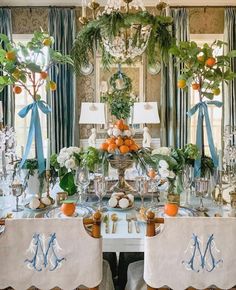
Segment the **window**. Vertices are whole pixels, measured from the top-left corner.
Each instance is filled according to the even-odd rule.
[[[15,126],[17,145],[17,152],[18,156],[22,156],[22,152],[26,145],[31,117],[31,112],[24,118],[19,117],[18,112],[23,108],[29,104],[33,102],[32,97],[23,89],[21,94],[15,95]],[[47,128],[47,119],[46,115],[39,110],[40,119],[42,132],[43,143],[43,147],[46,148]],[[15,43],[19,43],[26,44],[32,37],[32,35],[27,34],[16,34],[12,36]],[[39,93],[42,99],[46,101],[46,89],[45,84],[39,88]],[[29,158],[35,158],[35,147],[33,142],[30,152]],[[37,61],[42,62],[44,58],[45,58],[47,62],[47,57],[42,57],[40,54]],[[26,84],[30,90],[31,88],[31,84],[30,82]],[[45,47],[44,55],[47,56],[47,50]],[[39,78],[39,74],[36,74],[36,78]]]
[[[215,147],[219,150],[221,149],[221,145],[222,137],[220,132],[221,132],[222,109],[223,108],[217,108],[219,107],[209,105],[208,107],[213,137]],[[190,37],[191,41],[195,41],[198,45],[198,46],[202,47],[204,43],[211,44],[216,40],[223,40],[223,34],[191,34]],[[190,118],[190,142],[196,144],[196,136],[197,124],[198,114],[196,114]],[[195,91],[191,89],[191,107],[192,107],[199,102],[198,96],[198,92]],[[207,136],[205,126],[204,124],[204,141],[206,152],[209,156],[209,149]],[[221,92],[220,95],[214,97],[214,100],[222,101],[222,94]],[[218,51],[215,51],[215,55],[217,55],[222,54],[222,50]],[[222,92],[222,88],[221,91]]]

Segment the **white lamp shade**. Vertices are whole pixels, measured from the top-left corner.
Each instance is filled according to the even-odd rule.
[[[82,124],[105,124],[105,104],[101,103],[82,103],[81,106],[81,111],[79,123]]]
[[[160,123],[160,120],[158,110],[158,106],[157,102],[137,102],[139,103],[134,103],[133,112],[133,124],[156,124]]]

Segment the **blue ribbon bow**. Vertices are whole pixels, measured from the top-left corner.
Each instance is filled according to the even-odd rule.
[[[219,101],[200,101],[199,103],[192,107],[188,113],[187,113],[189,117],[193,116],[198,110],[197,134],[196,132],[196,145],[198,146],[199,150],[202,150],[203,141],[202,139],[203,133],[203,129],[202,125],[205,116],[205,121],[207,133],[208,142],[212,159],[215,166],[216,168],[218,165],[218,158],[216,150],[214,144],[212,132],[209,115],[208,109],[208,105],[214,105],[218,107],[218,108],[222,107],[223,103]],[[201,162],[201,158],[195,161],[195,176],[200,176]]]
[[[39,115],[39,109],[45,114],[47,114],[51,112],[51,110],[49,106],[43,101],[41,100],[37,100],[39,101],[34,101],[33,103],[28,105],[21,110],[18,114],[21,118],[23,118],[28,114],[31,109],[32,111],[30,125],[29,130],[26,147],[25,151],[20,164],[20,168],[22,168],[28,157],[31,147],[33,141],[33,137],[35,136],[36,150],[38,162],[38,165],[39,173],[42,173],[45,169],[45,164],[43,150],[43,145],[41,127]]]

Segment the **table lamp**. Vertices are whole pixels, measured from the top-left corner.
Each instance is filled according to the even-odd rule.
[[[144,148],[150,148],[151,146],[152,138],[148,129],[147,124],[156,124],[160,123],[160,120],[158,110],[158,106],[157,102],[137,102],[139,103],[135,103],[134,102],[132,123],[135,124],[145,124],[143,130],[143,144],[142,144]]]
[[[83,102],[81,105],[81,112],[80,117],[79,124],[92,124],[93,126],[96,124],[104,124],[106,123],[105,114],[105,104],[101,103],[88,103]],[[94,126],[91,130],[91,134],[89,138],[88,137],[88,142],[89,146],[94,147],[96,147],[96,130]]]

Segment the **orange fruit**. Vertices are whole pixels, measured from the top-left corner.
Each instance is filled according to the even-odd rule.
[[[14,61],[16,59],[16,55],[15,51],[8,51],[5,56],[6,59],[10,61]]]
[[[106,141],[107,144],[108,142],[108,145],[113,144],[115,144],[115,138],[111,137],[112,138],[108,138]]]
[[[72,202],[64,202],[61,206],[61,208],[60,208],[63,214],[67,216],[72,216],[74,213],[76,208],[75,203],[71,201]]]
[[[52,91],[55,91],[57,88],[57,84],[55,82],[51,81],[50,82],[49,86]]]
[[[104,151],[107,151],[108,149],[109,144],[107,143],[103,143],[100,145],[100,149]]]
[[[214,88],[216,89],[212,89],[212,93],[217,96],[219,95],[221,91],[220,92],[220,88]]]
[[[195,90],[199,90],[200,89],[200,85],[197,83],[193,83],[192,85],[192,89]]]
[[[177,86],[179,87],[177,88],[182,88],[182,89],[186,87],[186,80],[182,79],[178,80]]]
[[[13,88],[13,92],[16,94],[20,94],[22,92],[22,88],[19,86],[14,86]]]
[[[124,124],[123,120],[118,120],[118,122],[117,120],[115,124],[116,128],[117,128],[121,130],[124,130]]]
[[[129,130],[129,126],[126,124],[123,125],[123,130]]]
[[[115,142],[118,147],[122,146],[123,144],[124,143],[122,138],[120,137],[118,137]]]
[[[20,80],[19,79],[21,75],[21,73],[19,69],[15,69],[12,74],[12,75],[16,80]]]
[[[45,71],[41,71],[43,72],[40,72],[40,78],[43,79],[47,79],[48,75],[49,74]]]
[[[139,150],[139,146],[137,144],[133,144],[129,147],[130,151],[138,151]]]
[[[50,37],[46,38],[45,38],[42,43],[43,43],[44,46],[50,46],[52,43],[52,41]]]
[[[108,148],[108,152],[110,153],[114,153],[116,151],[117,147],[118,146],[114,143],[115,144],[111,144],[113,143],[109,144]]]
[[[156,177],[156,173],[154,169],[151,169],[150,171],[149,169],[148,176],[153,179],[154,178]]]
[[[210,57],[206,60],[205,65],[209,67],[213,67],[216,63],[216,59],[214,57]]]
[[[130,151],[128,146],[124,145],[120,146],[119,149],[121,154],[125,154],[129,152]]]
[[[202,55],[201,55],[197,57],[198,61],[200,62],[204,62],[205,60],[204,56]]]
[[[126,139],[124,142],[125,145],[130,146],[134,143],[133,142],[131,139]]]
[[[176,216],[178,212],[178,208],[179,208],[177,204],[171,203],[167,203],[166,205],[165,203],[164,209],[164,213],[170,216]]]

